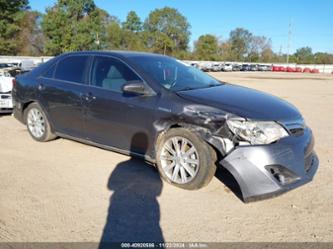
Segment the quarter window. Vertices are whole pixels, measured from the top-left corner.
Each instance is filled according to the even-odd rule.
[[[111,57],[107,57],[97,56],[94,61],[92,73],[92,77],[91,84],[95,86],[100,87],[117,92],[122,92],[122,87],[126,82],[140,80],[140,78],[126,65],[120,61]]]
[[[43,76],[46,78],[53,78],[54,73],[55,69],[55,64],[51,66],[46,72]]]
[[[85,73],[88,61],[89,56],[70,56],[58,62],[57,68],[54,76],[56,79],[68,81],[78,83],[85,83]]]

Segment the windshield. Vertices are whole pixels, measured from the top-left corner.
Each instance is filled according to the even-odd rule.
[[[157,56],[133,56],[128,58],[131,62],[135,64],[156,80],[158,82],[165,88],[172,91],[181,91],[188,90],[211,87],[221,85],[221,82],[217,80],[205,73],[196,68],[177,60],[169,57]]]

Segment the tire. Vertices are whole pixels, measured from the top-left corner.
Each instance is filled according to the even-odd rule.
[[[158,170],[162,178],[167,182],[171,184],[184,189],[193,190],[201,188],[205,186],[210,182],[214,175],[216,170],[216,164],[217,157],[215,152],[212,147],[191,131],[183,128],[176,128],[168,131],[159,138],[157,142],[157,149],[156,162]],[[176,148],[176,147],[178,147],[178,153]]]
[[[50,124],[44,112],[38,103],[31,103],[26,109],[24,112],[24,120],[26,124],[29,133],[33,139],[40,142],[44,142],[52,140],[56,138],[56,135],[52,132]]]

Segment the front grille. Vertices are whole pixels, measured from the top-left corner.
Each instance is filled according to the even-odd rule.
[[[284,122],[283,123],[283,124],[288,131],[289,131],[291,135],[298,136],[299,136],[304,134],[305,124],[304,120],[301,117],[297,119]]]
[[[304,131],[304,127],[299,127],[301,128],[297,128],[289,129],[289,130],[291,134],[296,136],[303,135]]]

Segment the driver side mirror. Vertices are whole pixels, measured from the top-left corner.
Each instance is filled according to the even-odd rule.
[[[147,87],[142,81],[131,81],[133,82],[129,82],[124,85],[123,84],[122,91],[126,94],[145,95],[152,95],[152,90]]]

